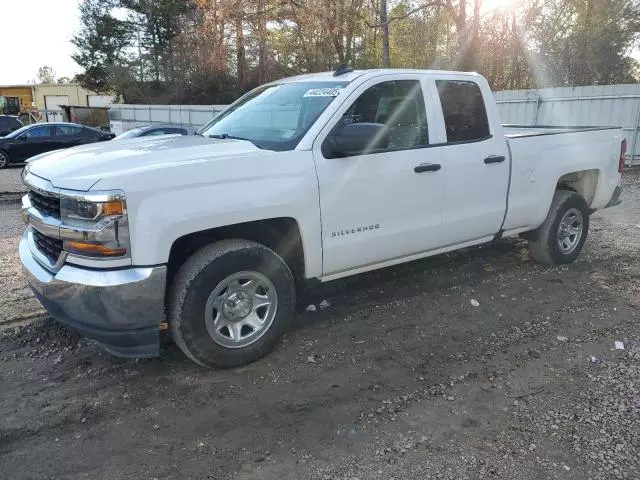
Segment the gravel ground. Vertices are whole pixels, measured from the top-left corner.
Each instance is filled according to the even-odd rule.
[[[18,193],[25,192],[26,190],[21,178],[22,166],[10,166],[12,167],[0,170],[0,195],[8,193]]]
[[[0,325],[11,324],[43,315],[44,311],[33,295],[22,275],[19,259],[17,254],[18,244],[24,230],[24,225],[20,217],[19,202],[0,202],[0,283],[3,294],[0,298]],[[0,170],[1,175],[12,170]]]
[[[279,348],[260,362],[235,370],[205,370],[187,361],[170,345],[161,359],[138,362],[114,358],[52,322],[40,320],[0,332],[0,383],[4,389],[0,410],[0,478],[111,479],[386,479],[577,479],[640,478],[640,304],[638,250],[640,234],[640,173],[626,173],[623,205],[592,216],[592,230],[580,261],[568,266],[549,268],[531,262],[524,242],[513,238],[496,245],[454,253],[324,285],[311,298],[316,306],[325,298],[330,306],[298,314],[296,325]],[[17,242],[18,224],[13,233],[3,231],[5,243]],[[0,203],[0,219],[14,218]],[[6,251],[2,265],[16,262]],[[614,341],[624,342],[624,350],[615,350]]]

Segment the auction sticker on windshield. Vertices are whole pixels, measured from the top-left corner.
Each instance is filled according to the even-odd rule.
[[[303,97],[335,97],[339,94],[343,87],[332,87],[330,88],[316,88],[307,90]]]

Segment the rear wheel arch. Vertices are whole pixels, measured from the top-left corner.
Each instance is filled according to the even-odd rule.
[[[566,173],[559,178],[556,185],[556,190],[570,190],[580,195],[585,201],[587,205],[591,205],[595,197],[600,174],[600,170],[591,169]]]
[[[567,189],[557,189],[555,193],[547,216],[542,225],[524,236],[529,242],[530,253],[535,260],[541,263],[550,265],[571,263],[577,258],[581,251],[587,238],[589,227],[589,210],[585,199],[577,192]],[[561,245],[567,237],[566,245]]]

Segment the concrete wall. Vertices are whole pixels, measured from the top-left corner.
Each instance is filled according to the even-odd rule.
[[[199,127],[205,124],[226,107],[226,105],[145,105],[115,104],[110,107],[109,116],[111,131],[117,135],[139,126],[157,123],[169,123],[178,124],[195,127]]]

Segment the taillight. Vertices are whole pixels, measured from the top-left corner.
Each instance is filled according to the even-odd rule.
[[[625,165],[625,160],[627,148],[627,142],[625,138],[621,143],[621,148],[619,162],[619,167],[618,169],[619,173],[622,173],[624,169]]]

